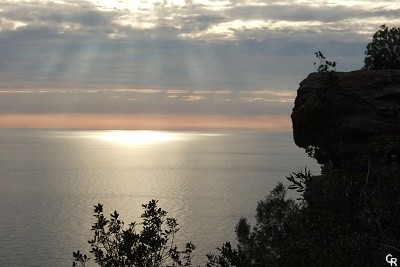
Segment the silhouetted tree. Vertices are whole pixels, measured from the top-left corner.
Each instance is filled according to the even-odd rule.
[[[302,257],[303,253],[299,252],[297,245],[293,244],[294,238],[301,240],[298,236],[292,235],[295,224],[301,222],[297,218],[300,213],[300,205],[291,200],[286,198],[286,189],[281,182],[277,185],[264,200],[259,201],[257,207],[256,220],[256,224],[252,229],[245,218],[241,218],[236,227],[237,239],[239,243],[237,248],[232,248],[230,242],[226,242],[222,247],[218,249],[219,254],[207,254],[208,261],[207,267],[218,266],[298,266],[300,262],[296,256]]]
[[[141,216],[144,222],[140,223],[142,229],[140,233],[136,233],[136,222],[130,223],[128,227],[124,229],[124,222],[119,219],[119,215],[116,211],[110,214],[110,220],[105,217],[103,211],[103,205],[99,204],[94,209],[96,221],[93,225],[91,229],[94,233],[93,239],[88,241],[92,248],[90,252],[93,256],[96,263],[100,266],[131,266],[150,267],[173,266],[191,266],[191,254],[195,247],[192,243],[187,243],[185,250],[179,251],[174,243],[174,238],[179,229],[176,219],[172,218],[165,218],[167,213],[164,209],[158,208],[156,200],[152,200],[147,204],[142,205],[144,212]],[[73,253],[74,261],[72,266],[77,266],[78,263],[83,266],[90,260],[89,256],[82,254],[79,250]]]
[[[400,137],[379,137],[371,144],[365,165],[365,171],[357,172],[350,170],[344,165],[337,167],[325,163],[323,175],[315,176],[306,170],[298,173],[292,173],[288,179],[292,184],[289,188],[298,191],[301,195],[298,203],[286,198],[286,190],[280,183],[266,198],[258,203],[255,227],[251,228],[243,217],[235,228],[239,244],[235,248],[228,242],[222,245],[217,254],[208,254],[207,267],[228,267],[233,266],[244,267],[279,266],[384,266],[386,254],[398,255],[400,236]]]
[[[366,56],[364,60],[365,65],[364,69],[372,70],[393,69],[400,69],[400,27],[394,27],[389,29],[386,25],[382,25],[378,31],[373,35],[373,40],[367,45],[365,53]]]

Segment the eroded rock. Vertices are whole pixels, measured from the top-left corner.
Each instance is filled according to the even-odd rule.
[[[347,160],[350,160],[363,154],[373,138],[382,135],[400,134],[400,70],[387,70],[377,71],[362,70],[350,72],[335,72],[337,79],[334,86],[327,81],[327,75],[323,73],[312,73],[304,80],[300,84],[291,117],[293,126],[294,142],[301,148],[313,147],[319,147],[319,151],[314,155],[320,164],[330,160],[336,164],[340,164]]]

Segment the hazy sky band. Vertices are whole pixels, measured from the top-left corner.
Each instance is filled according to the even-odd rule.
[[[348,70],[359,69],[363,64],[363,54],[366,45],[380,25],[400,26],[400,1],[294,1],[225,0],[123,1],[76,1],[67,1],[3,1],[0,7],[0,114],[43,114],[134,114],[143,115],[156,114],[202,116],[243,117],[281,116],[290,114],[298,83],[314,70],[314,52],[322,50],[327,57],[338,62],[338,70]]]
[[[270,130],[287,131],[291,130],[291,122],[289,116],[218,116],[190,115],[170,114],[172,115],[148,114],[146,115],[140,114],[46,114],[0,114],[0,124],[2,128],[52,128],[93,129],[150,129],[159,130],[163,129],[176,130],[192,130],[215,129],[239,129]]]
[[[266,90],[260,91],[240,91],[218,90],[178,90],[156,89],[137,89],[69,90],[50,89],[44,90],[31,89],[31,90],[7,90],[0,91],[0,113],[23,113],[27,114],[34,113],[46,114],[57,113],[138,113],[145,114],[149,113],[168,114],[175,114],[232,115],[236,116],[244,114],[251,115],[261,115],[268,114],[281,115],[286,114],[291,107],[295,96],[295,92]],[[283,107],[288,109],[282,112]]]

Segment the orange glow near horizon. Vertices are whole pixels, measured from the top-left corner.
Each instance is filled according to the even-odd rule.
[[[153,129],[157,130],[178,129],[254,129],[277,130],[291,130],[291,122],[289,116],[276,115],[243,117],[235,116],[214,116],[192,115],[154,115],[132,114],[0,114],[0,128],[54,128],[87,129]]]

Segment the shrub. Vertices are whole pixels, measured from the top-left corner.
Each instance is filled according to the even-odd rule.
[[[174,243],[174,238],[179,229],[176,219],[172,218],[166,218],[167,211],[157,207],[158,201],[152,200],[147,204],[142,205],[144,211],[141,217],[144,221],[139,224],[143,227],[140,233],[136,232],[136,222],[130,223],[126,229],[124,229],[124,222],[119,219],[119,215],[116,211],[110,214],[110,220],[104,216],[103,205],[99,204],[95,206],[94,213],[96,220],[91,229],[94,233],[93,239],[88,241],[91,246],[90,252],[93,256],[95,262],[100,266],[146,266],[150,267],[167,266],[191,266],[191,254],[195,247],[192,243],[187,243],[185,250],[179,251]],[[82,254],[79,250],[73,253],[74,260],[73,266],[81,265],[85,266],[90,259],[87,255]]]
[[[386,254],[398,255],[400,235],[400,163],[399,155],[400,138],[396,136],[381,136],[371,143],[361,172],[355,172],[351,165],[334,166],[328,163],[324,165],[323,175],[315,176],[306,170],[298,173],[293,173],[287,178],[292,184],[288,187],[301,194],[298,203],[286,198],[286,190],[281,183],[263,200],[258,203],[255,227],[251,228],[245,219],[241,218],[236,228],[238,244],[236,249],[228,242],[218,249],[219,254],[209,254],[207,266],[239,266],[243,267],[278,266],[384,266]]]
[[[371,70],[394,69],[400,69],[400,27],[389,28],[385,25],[382,25],[380,28],[373,36],[372,42],[367,45],[365,53],[366,56],[364,60],[365,65],[363,69]]]
[[[265,199],[260,201],[257,206],[256,221],[256,225],[250,230],[250,226],[245,218],[241,218],[236,227],[237,238],[239,243],[237,248],[232,248],[231,242],[227,242],[220,248],[218,248],[219,254],[207,254],[208,261],[206,266],[210,267],[219,266],[294,266],[300,262],[294,256],[303,254],[298,251],[297,245],[289,245],[294,241],[292,233],[295,226],[292,222],[297,222],[296,218],[299,214],[299,205],[292,200],[286,198],[286,189],[281,182],[278,184]],[[293,257],[286,257],[289,253]]]

